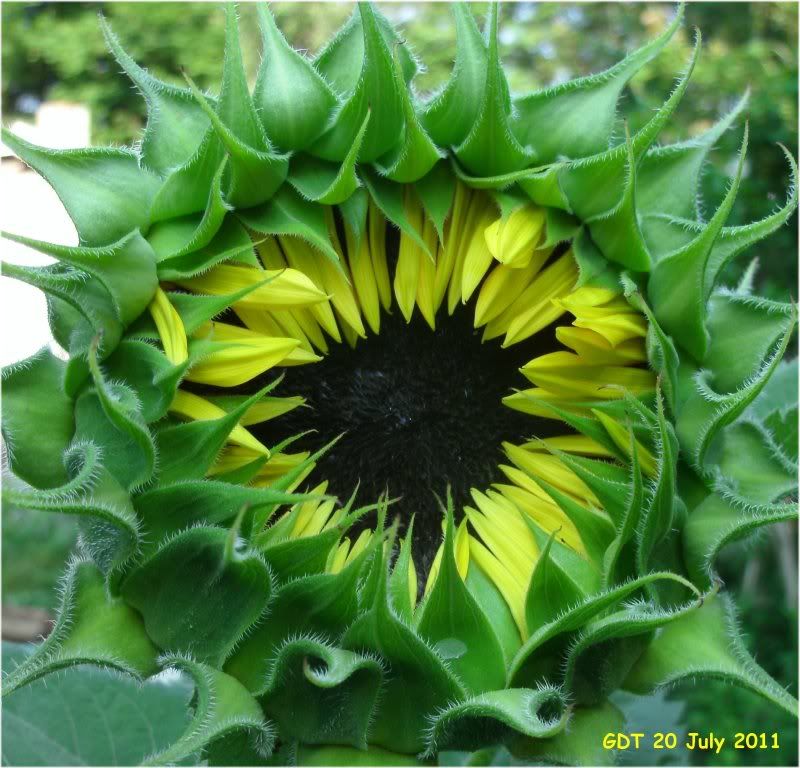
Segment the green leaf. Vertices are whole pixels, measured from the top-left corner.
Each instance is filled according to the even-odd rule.
[[[141,684],[105,670],[81,668],[68,671],[19,691],[3,702],[3,764],[8,765],[72,766],[95,765],[137,765],[150,753],[160,750],[179,737],[185,726],[190,690],[182,680],[153,680]],[[14,665],[23,664],[33,649],[21,645],[3,643],[4,674],[12,673]],[[105,728],[98,728],[99,715]]]
[[[368,749],[367,737],[383,675],[382,665],[374,658],[361,656],[332,646],[313,638],[299,638],[284,644],[275,655],[264,695],[260,699],[266,714],[277,723],[281,738],[310,745],[351,745],[360,749]]]
[[[141,140],[142,164],[163,176],[175,168],[184,164],[196,152],[201,138],[209,127],[208,119],[196,103],[190,91],[162,82],[138,65],[123,48],[104,16],[100,14],[99,23],[107,45],[117,62],[126,72],[146,101],[148,114],[147,125]]]
[[[2,129],[2,141],[26,163],[39,173],[55,190],[76,227],[82,245],[99,246],[115,243],[135,229],[147,229],[152,200],[161,182],[157,176],[139,166],[138,157],[130,150],[103,148],[56,150],[37,147]]]
[[[73,400],[64,393],[63,384],[66,366],[45,347],[28,359],[3,369],[2,386],[4,405],[2,412],[2,433],[12,471],[25,481],[38,488],[54,488],[67,482],[67,472],[63,462],[64,454],[71,441],[74,430]]]
[[[122,600],[108,595],[105,579],[95,565],[88,560],[74,559],[69,564],[63,580],[61,604],[55,625],[45,641],[15,669],[7,673],[3,681],[3,697],[51,672],[82,664],[90,664],[120,671],[140,679],[147,677],[157,671],[156,659],[158,652],[146,633],[140,616]]]
[[[439,146],[447,147],[461,145],[476,121],[485,87],[488,62],[487,47],[471,13],[469,4],[457,3],[452,6],[456,27],[456,53],[454,67],[450,78],[441,92],[424,105],[421,116],[422,125]]]
[[[478,176],[494,176],[515,172],[529,165],[534,158],[534,152],[530,147],[521,145],[511,131],[509,115],[508,88],[498,51],[498,4],[492,4],[489,17],[488,46],[485,83],[478,113],[466,137],[454,150],[456,157],[470,172]]]
[[[372,113],[359,153],[359,161],[364,163],[376,160],[394,147],[400,139],[404,122],[402,101],[398,84],[395,80],[391,53],[382,33],[375,11],[370,4],[362,3],[358,7],[363,35],[363,60],[361,66],[361,73],[353,90],[338,110],[329,128],[316,140],[311,148],[312,153],[325,160],[340,161],[347,155],[368,113]]]
[[[248,629],[255,624],[266,608],[272,591],[271,575],[263,560],[252,551],[234,552],[231,558],[226,557],[226,541],[230,532],[219,528],[194,527],[166,541],[128,574],[122,586],[122,593],[126,601],[141,613],[149,636],[163,649],[171,652],[191,654],[193,658],[219,666]]]
[[[452,509],[450,505],[447,513],[444,545],[440,566],[434,585],[425,602],[417,626],[418,634],[435,648],[452,646],[453,651],[448,659],[449,667],[470,693],[481,693],[501,688],[505,685],[505,665],[500,642],[487,617],[464,583],[458,571],[455,557]]]
[[[419,766],[421,761],[414,755],[402,754],[371,746],[365,750],[338,746],[308,747],[298,743],[295,754],[297,766]]]
[[[563,731],[570,719],[570,713],[565,696],[556,688],[544,686],[535,690],[519,688],[490,691],[450,705],[434,717],[428,732],[427,755],[431,756],[449,747],[461,749],[476,749],[513,740],[521,735],[530,739],[548,739]]]
[[[112,297],[118,318],[123,325],[127,326],[145,310],[152,298],[158,283],[155,270],[155,255],[145,239],[137,232],[132,232],[116,243],[103,247],[71,247],[52,244],[2,232],[2,237],[20,243],[57,259],[91,275],[101,283]]]
[[[263,52],[254,89],[253,100],[269,138],[284,150],[304,150],[324,129],[337,102],[336,98],[325,81],[316,71],[309,60],[289,45],[279,30],[266,3],[259,3],[257,7],[258,18],[263,44]]]
[[[731,601],[723,595],[717,595],[706,599],[702,607],[663,628],[634,666],[624,685],[634,692],[645,693],[664,686],[670,686],[683,679],[708,677],[736,684],[762,696],[796,717],[798,710],[797,700],[776,682],[755,662],[746,649],[736,622]]]
[[[736,197],[741,179],[749,134],[746,127],[735,177],[723,201],[703,231],[687,245],[661,258],[654,268],[648,284],[648,297],[654,313],[660,324],[685,349],[698,361],[703,361],[708,350],[709,336],[706,326],[707,304],[713,285],[706,282],[706,273],[713,246],[729,215]]]
[[[274,729],[264,718],[258,703],[238,681],[214,668],[186,657],[168,655],[160,659],[162,666],[175,668],[187,674],[194,682],[193,715],[191,721],[181,737],[160,751],[151,755],[143,764],[156,766],[173,764],[202,750],[228,739],[244,738],[259,758],[264,759],[271,753],[274,742]]]
[[[646,64],[658,55],[682,23],[684,10],[681,4],[672,21],[660,35],[633,52],[617,64],[601,73],[580,78],[549,88],[537,91],[514,99],[515,117],[511,126],[518,141],[533,148],[536,162],[541,165],[565,158],[581,158],[608,150],[617,118],[617,102],[622,91],[631,78]]]

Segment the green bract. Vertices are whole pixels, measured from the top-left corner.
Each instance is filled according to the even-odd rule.
[[[4,695],[57,669],[90,662],[142,678],[176,667],[195,682],[192,718],[186,734],[148,761],[169,764],[197,754],[212,763],[401,764],[434,760],[444,750],[474,751],[478,765],[504,745],[518,760],[593,764],[612,760],[601,738],[623,724],[607,696],[620,687],[643,693],[688,677],[710,676],[737,683],[795,714],[798,702],[748,656],[737,634],[734,609],[715,574],[715,557],[726,544],[797,513],[786,497],[796,490],[796,364],[781,361],[796,323],[796,307],[753,296],[749,276],[737,287],[720,286],[719,277],[730,260],[786,222],[797,206],[796,188],[770,217],[747,226],[725,226],[738,190],[748,146],[745,126],[736,175],[725,198],[706,222],[697,209],[698,180],[708,153],[745,109],[745,99],[708,132],[677,145],[657,146],[658,135],[680,103],[700,54],[700,38],[672,93],[642,129],[615,136],[618,97],[632,76],[664,49],[682,21],[682,8],[661,35],[606,72],[521,96],[510,95],[500,59],[495,5],[481,34],[468,6],[453,6],[458,42],[452,76],[440,93],[423,103],[412,90],[419,63],[387,20],[364,3],[313,61],[290,48],[265,5],[258,10],[264,50],[254,89],[245,82],[235,8],[228,6],[222,84],[217,97],[160,82],[131,58],[102,19],[110,51],[147,101],[149,120],[138,149],[43,150],[5,131],[2,140],[54,187],[77,228],[81,244],[71,248],[5,235],[57,258],[56,265],[34,269],[5,263],[2,272],[45,291],[53,337],[70,355],[64,363],[46,349],[3,373],[3,429],[11,470],[2,491],[6,505],[78,517],[80,550],[66,570],[59,621],[46,641],[4,680]],[[527,266],[533,248],[572,254],[559,300],[577,316],[567,292],[587,288],[586,330],[598,305],[646,339],[647,372],[635,393],[610,379],[605,393],[548,399],[518,392],[513,407],[560,421],[598,451],[585,456],[551,442],[547,458],[587,490],[580,503],[547,471],[514,471],[577,530],[581,553],[564,544],[561,527],[521,526],[535,558],[526,587],[514,605],[500,571],[473,554],[461,510],[445,505],[443,542],[419,605],[410,525],[401,540],[386,498],[336,507],[325,487],[299,489],[320,454],[304,455],[262,479],[290,442],[265,447],[243,428],[299,405],[269,393],[275,384],[200,401],[182,382],[235,387],[274,365],[311,363],[338,331],[352,345],[366,333],[354,296],[373,332],[392,299],[385,259],[360,272],[358,254],[384,252],[383,218],[401,233],[394,289],[405,317],[413,311],[417,279],[436,287],[438,304],[420,291],[415,300],[430,324],[446,292],[450,309],[467,301],[495,258],[510,269]],[[246,313],[263,305],[274,308],[287,338],[260,338],[256,353],[244,360],[239,329],[210,322],[232,306],[250,328]],[[459,252],[463,283],[438,279],[449,236],[472,218],[481,254]],[[503,498],[488,490],[466,514],[474,527],[492,518]],[[376,530],[351,543],[346,534],[377,509]],[[255,451],[246,461],[219,465],[229,447]],[[609,327],[608,354],[634,353]],[[298,533],[322,508],[328,516],[307,536]],[[499,547],[513,560],[517,545],[501,530]]]

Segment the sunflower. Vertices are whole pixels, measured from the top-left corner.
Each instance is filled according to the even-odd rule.
[[[720,271],[736,254],[782,225],[796,208],[796,192],[768,219],[742,227],[725,226],[742,176],[747,130],[732,186],[708,222],[698,214],[696,187],[705,156],[745,107],[744,99],[712,129],[691,141],[660,147],[653,142],[683,96],[699,49],[661,109],[637,133],[613,134],[618,96],[630,78],[665,47],[682,21],[682,9],[661,35],[604,73],[522,96],[510,96],[500,61],[495,5],[482,36],[468,7],[453,7],[459,39],[452,77],[440,93],[422,102],[410,86],[419,64],[385,17],[364,3],[313,62],[288,46],[265,5],[257,8],[265,50],[254,89],[245,80],[235,7],[226,8],[226,47],[219,96],[162,83],[131,59],[102,18],[109,49],[147,101],[150,119],[138,149],[44,150],[4,132],[4,142],[53,185],[79,230],[80,246],[66,247],[5,235],[56,257],[56,265],[35,270],[6,264],[3,272],[45,290],[54,338],[70,355],[64,363],[46,350],[4,373],[3,432],[9,451],[6,504],[79,516],[82,540],[64,578],[61,614],[51,635],[4,684],[5,694],[56,669],[89,662],[145,678],[169,666],[187,673],[197,687],[188,731],[148,762],[168,764],[200,753],[212,764],[283,762],[400,764],[467,750],[478,765],[508,749],[516,759],[581,764],[610,760],[601,736],[624,726],[608,695],[621,686],[642,693],[689,676],[722,676],[796,713],[797,702],[745,653],[713,564],[722,546],[768,523],[793,517],[794,463],[785,414],[788,364],[781,362],[796,320],[794,307],[752,296],[752,272],[735,288],[718,286]]]

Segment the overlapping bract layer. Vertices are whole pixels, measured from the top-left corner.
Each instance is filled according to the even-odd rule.
[[[621,684],[642,691],[691,675],[724,676],[796,712],[794,699],[746,656],[713,573],[715,555],[726,542],[795,513],[782,499],[796,489],[796,388],[783,354],[796,321],[794,308],[753,297],[748,279],[734,289],[717,286],[722,268],[735,256],[785,222],[796,206],[796,192],[768,219],[743,227],[725,227],[741,178],[746,139],[731,190],[708,223],[697,215],[697,180],[707,153],[745,105],[740,103],[712,131],[679,145],[655,148],[656,137],[683,96],[700,46],[672,94],[641,131],[615,142],[617,100],[628,80],[666,45],[680,23],[680,12],[662,35],[605,73],[516,98],[509,93],[499,58],[496,7],[482,37],[468,7],[454,7],[458,38],[454,74],[439,95],[422,103],[410,87],[418,64],[386,19],[365,4],[313,62],[289,48],[266,9],[259,9],[265,51],[253,93],[246,87],[235,10],[229,6],[222,88],[217,98],[159,82],[132,60],[107,28],[110,50],[148,101],[150,117],[140,149],[44,150],[6,133],[5,142],[54,186],[79,231],[79,247],[24,241],[59,260],[43,270],[4,265],[4,272],[45,290],[54,338],[70,355],[64,364],[45,351],[4,373],[3,429],[15,478],[6,482],[5,503],[80,517],[82,555],[67,571],[60,623],[35,655],[4,682],[6,692],[66,664],[94,662],[145,677],[168,665],[183,669],[196,683],[195,716],[184,738],[151,761],[164,764],[205,749],[210,761],[257,761],[279,740],[299,760],[350,761],[350,747],[371,749],[372,760],[505,744],[521,758],[590,763],[604,759],[597,734],[619,728],[618,715],[603,699]],[[274,366],[311,363],[332,344],[376,333],[393,295],[405,318],[417,308],[432,327],[438,310],[475,297],[475,324],[506,345],[521,342],[568,311],[575,319],[557,331],[565,350],[535,359],[522,370],[534,387],[508,396],[506,404],[529,415],[562,420],[574,434],[507,448],[506,481],[476,494],[463,524],[446,515],[444,539],[422,602],[417,606],[412,531],[398,543],[381,500],[377,528],[348,541],[347,530],[371,509],[335,504],[323,484],[298,493],[317,456],[259,442],[246,428],[303,404],[269,392],[204,399],[178,388],[182,381],[232,387]],[[386,262],[385,223],[401,231],[396,266]],[[243,326],[215,319],[232,306]],[[547,262],[551,249],[566,241],[570,253]]]

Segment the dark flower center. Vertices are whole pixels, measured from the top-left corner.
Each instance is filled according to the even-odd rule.
[[[358,341],[355,350],[345,343],[332,345],[324,360],[313,365],[286,369],[279,393],[305,396],[308,405],[273,421],[249,429],[269,446],[290,435],[313,430],[295,445],[315,451],[340,433],[344,435],[319,461],[313,477],[329,481],[328,492],[347,500],[359,483],[358,499],[364,504],[377,500],[384,491],[397,500],[389,509],[389,520],[399,516],[402,530],[414,514],[415,555],[425,570],[441,540],[441,512],[436,496],[443,500],[449,485],[456,509],[470,502],[470,488],[482,489],[500,478],[501,443],[505,440],[518,441],[534,434],[540,438],[565,430],[559,422],[525,416],[501,404],[502,397],[527,384],[517,369],[535,356],[557,348],[553,328],[549,327],[527,342],[502,350],[499,339],[481,343],[482,330],[473,330],[474,307],[459,308],[452,317],[440,309],[434,333],[416,311],[409,325],[398,311],[382,315],[380,334]]]

